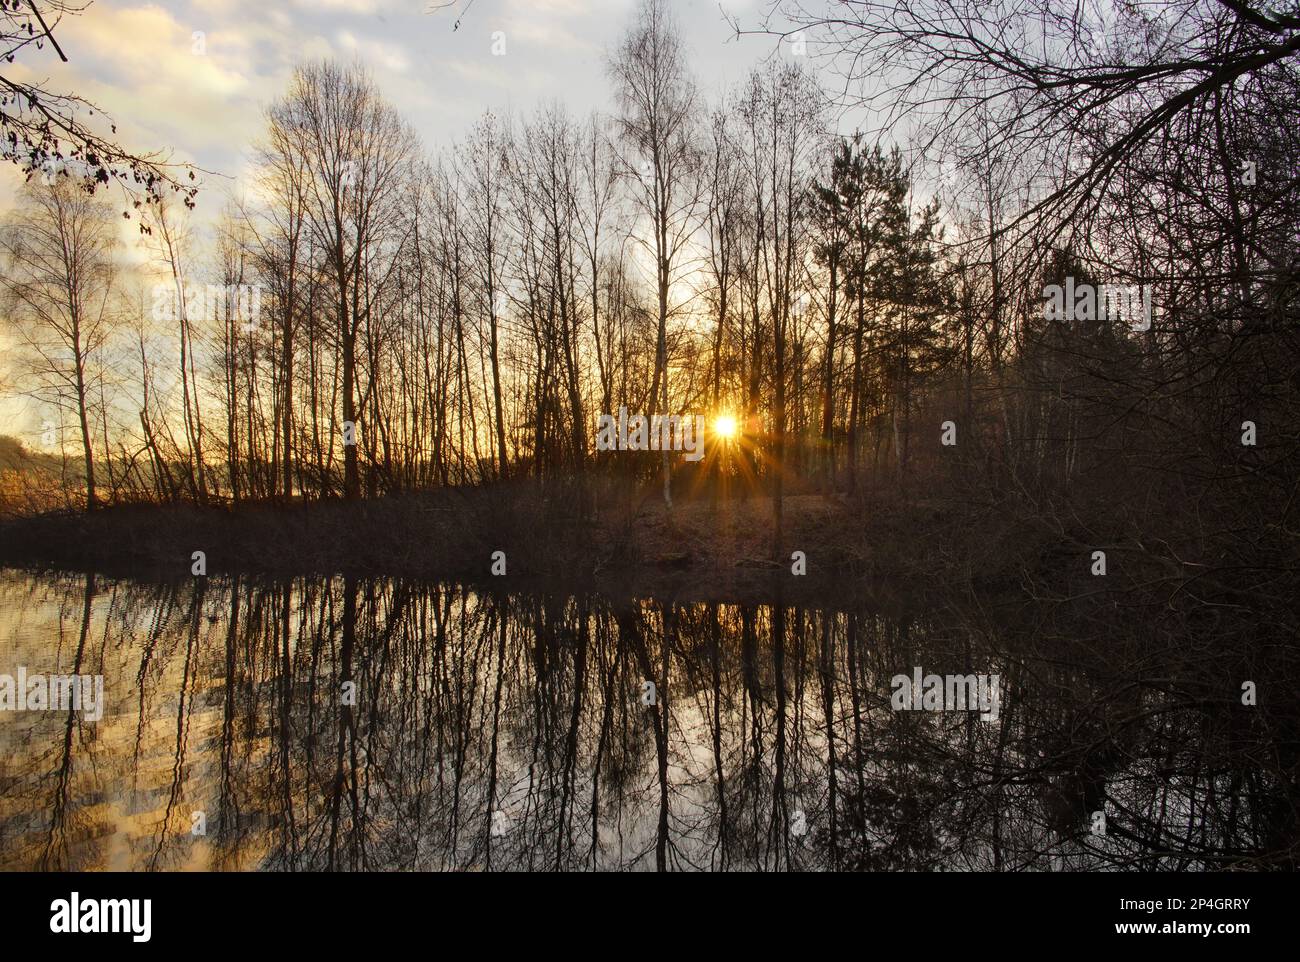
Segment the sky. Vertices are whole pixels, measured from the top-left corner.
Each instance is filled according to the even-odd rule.
[[[381,91],[414,126],[431,152],[461,137],[484,110],[517,115],[554,99],[563,102],[576,117],[614,106],[603,63],[630,23],[636,0],[455,0],[445,9],[433,9],[448,0],[194,0],[160,3],[96,0],[81,15],[67,18],[53,30],[70,63],[62,64],[49,44],[5,71],[16,80],[47,80],[51,89],[75,91],[99,105],[117,124],[120,143],[131,151],[171,150],[175,160],[192,162],[212,173],[204,183],[216,189],[199,198],[201,213],[218,210],[249,164],[250,146],[264,129],[264,108],[283,93],[295,63],[323,57],[358,59],[371,69]],[[672,0],[671,7],[682,27],[699,87],[710,100],[736,83],[764,56],[790,55],[791,45],[769,36],[736,37],[723,12],[757,26],[769,0]],[[9,167],[0,178],[0,206],[7,207],[21,175]]]
[[[282,95],[298,62],[329,57],[359,61],[370,69],[381,92],[414,127],[430,154],[461,139],[485,110],[516,117],[556,100],[576,118],[616,108],[604,63],[631,23],[637,0],[457,0],[438,10],[446,0],[169,0],[160,4],[129,0],[95,0],[81,13],[50,25],[69,61],[63,64],[51,46],[25,50],[17,63],[3,66],[4,76],[87,98],[117,125],[116,142],[133,154],[160,152],[205,170],[194,219],[201,247],[229,198],[241,194],[267,106]],[[773,0],[669,0],[687,45],[697,85],[707,101],[714,102],[766,57],[794,57],[795,45],[771,35],[737,36],[728,14],[746,28],[757,28]],[[0,433],[16,434],[37,448],[42,414],[29,398],[8,392],[0,400]],[[133,221],[123,221],[121,260],[139,265],[150,259]],[[0,163],[0,216],[9,208],[24,176],[16,165]],[[10,353],[12,335],[0,329],[0,357]]]

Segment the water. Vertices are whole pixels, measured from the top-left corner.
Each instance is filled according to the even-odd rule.
[[[1124,643],[1050,623],[1025,601],[863,605],[836,611],[536,594],[494,594],[454,585],[377,578],[207,579],[164,585],[84,575],[0,574],[0,673],[103,675],[105,705],[96,722],[84,710],[0,711],[0,869],[783,870],[787,869],[1022,870],[1201,868],[1285,864],[1296,841],[1295,708],[1240,704],[1241,652],[1191,653],[1165,644]],[[997,675],[1001,696],[995,720],[971,711],[895,711],[891,677],[923,672]],[[1294,680],[1293,663],[1267,666],[1255,654],[1254,677]]]

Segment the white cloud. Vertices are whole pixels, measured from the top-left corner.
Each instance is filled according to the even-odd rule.
[[[389,7],[389,4],[380,0],[293,0],[293,5],[302,10],[316,12],[325,11],[333,13],[345,13],[357,15],[371,15]]]

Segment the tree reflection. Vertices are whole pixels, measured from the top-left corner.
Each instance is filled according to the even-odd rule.
[[[855,609],[846,611],[484,592],[458,586],[350,576],[271,582],[232,577],[177,586],[30,577],[3,587],[56,605],[58,631],[76,638],[70,671],[104,674],[108,709],[96,725],[71,712],[17,714],[5,737],[0,863],[5,868],[432,869],[436,870],[1149,869],[1292,865],[1296,837],[1296,716],[1286,700],[1241,706],[1230,665],[1244,664],[1279,690],[1293,690],[1297,675],[1292,650],[1273,647],[1192,657],[1186,649],[1126,643],[1108,650],[999,614],[996,627],[980,611]],[[997,673],[1004,683],[1000,716],[986,723],[974,712],[892,711],[889,680],[917,666],[936,673]],[[192,832],[194,812],[205,813],[206,833]],[[642,703],[645,681],[656,684],[653,703]]]

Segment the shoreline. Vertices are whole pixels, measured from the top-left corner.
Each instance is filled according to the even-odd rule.
[[[208,575],[410,577],[460,582],[491,590],[556,590],[691,601],[777,602],[837,607],[892,594],[899,581],[924,570],[933,582],[936,543],[916,540],[909,555],[885,557],[871,545],[899,543],[880,514],[869,524],[860,509],[830,496],[798,495],[786,498],[782,564],[771,559],[771,500],[756,498],[716,505],[707,500],[682,500],[670,511],[654,497],[603,509],[588,522],[573,517],[555,501],[499,492],[436,492],[363,501],[220,506],[118,506],[87,513],[46,514],[0,521],[0,565],[29,570],[59,570],[163,581],[191,579],[192,552],[203,551]],[[493,574],[494,552],[504,552],[505,575]],[[803,551],[805,574],[794,574],[793,552]],[[908,515],[901,507],[892,516],[897,523]]]

